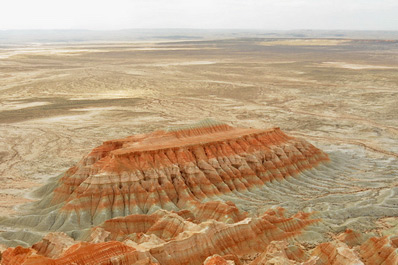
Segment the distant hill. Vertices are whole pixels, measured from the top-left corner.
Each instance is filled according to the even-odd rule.
[[[379,39],[389,39],[398,40],[398,31],[357,31],[335,30],[302,30],[274,31],[268,30],[232,29],[127,29],[125,30],[106,31],[92,30],[0,30],[0,44],[7,45],[42,43],[70,43],[93,42],[128,42],[133,41],[178,40],[192,40],[207,39],[230,38],[327,38]]]

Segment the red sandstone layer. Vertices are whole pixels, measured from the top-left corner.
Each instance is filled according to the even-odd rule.
[[[226,125],[218,125],[171,132],[158,131],[147,135],[138,135],[119,140],[105,142],[102,146],[96,148],[76,166],[71,168],[59,182],[49,206],[59,203],[64,203],[61,212],[74,212],[88,223],[99,224],[113,217],[134,214],[150,214],[159,209],[175,211],[189,209],[198,220],[207,220],[210,214],[203,214],[204,209],[212,205],[203,205],[204,201],[226,200],[222,196],[252,191],[270,181],[279,180],[311,168],[328,159],[327,155],[307,142],[287,136],[278,128],[266,130],[234,128]],[[233,222],[243,219],[237,214],[231,215],[235,208],[233,204],[219,203],[215,209],[219,214],[210,213],[214,219]]]
[[[159,131],[148,134],[131,136],[120,140],[108,141],[96,148],[62,176],[48,194],[37,204],[44,208],[36,217],[17,220],[18,224],[28,224],[39,231],[66,231],[92,243],[78,243],[61,235],[62,240],[51,234],[31,248],[11,248],[4,252],[3,263],[8,264],[114,264],[200,264],[214,254],[239,256],[251,253],[264,251],[271,242],[289,239],[301,233],[309,225],[318,221],[310,219],[308,214],[298,214],[287,219],[281,209],[267,211],[263,216],[247,218],[249,214],[239,209],[239,205],[255,196],[269,182],[281,181],[330,160],[325,153],[303,140],[287,136],[278,128],[267,130],[236,128],[223,124],[211,125],[202,125],[171,132]],[[290,251],[292,256],[302,260],[306,257],[303,252]]]
[[[148,216],[130,216],[107,221],[102,227],[106,236],[101,239],[110,242],[94,243],[81,243],[73,244],[73,240],[60,233],[57,239],[55,234],[36,244],[31,248],[16,247],[7,249],[3,255],[3,265],[20,264],[28,265],[65,264],[155,264],[176,265],[201,264],[210,256],[214,254],[229,254],[240,255],[264,251],[271,242],[288,239],[300,234],[305,227],[318,221],[310,218],[309,214],[298,214],[289,218],[285,217],[282,209],[268,211],[262,216],[258,218],[247,219],[233,224],[226,224],[215,221],[209,221],[199,224],[194,224],[175,214],[169,214],[162,212]],[[94,229],[91,239],[98,235],[97,229]],[[125,244],[112,240],[124,240]]]
[[[338,240],[320,244],[310,251],[294,242],[281,241],[286,235],[271,232],[264,228],[253,229],[258,225],[253,223],[226,225],[219,227],[211,225],[206,232],[194,234],[179,240],[173,240],[167,243],[157,243],[152,240],[130,247],[131,241],[127,240],[123,243],[115,241],[96,243],[76,243],[61,251],[63,244],[61,239],[56,242],[44,240],[31,248],[16,247],[7,249],[3,254],[2,265],[11,265],[86,264],[159,264],[187,265],[191,264],[220,265],[242,264],[244,260],[248,265],[275,264],[300,265],[358,265],[362,264],[369,265],[393,265],[398,264],[398,257],[397,238],[388,236],[371,238],[361,245],[350,247]],[[258,257],[248,263],[244,257],[253,252],[259,253]],[[58,249],[58,256],[51,258],[49,250]],[[262,230],[264,234],[252,234],[252,232]],[[66,239],[61,235],[59,236],[68,243],[71,239]]]

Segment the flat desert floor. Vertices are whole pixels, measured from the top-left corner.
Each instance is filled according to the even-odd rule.
[[[290,135],[304,138],[328,153],[337,169],[335,178],[305,188],[283,187],[268,201],[268,206],[279,205],[293,211],[328,211],[329,227],[337,232],[347,227],[359,229],[395,229],[398,213],[398,122],[398,41],[334,39],[242,39],[115,43],[92,43],[61,45],[48,44],[0,49],[0,216],[18,214],[18,205],[31,200],[29,192],[45,183],[48,178],[61,174],[103,141],[175,126],[179,126],[210,118],[236,126],[264,128],[279,127]]]

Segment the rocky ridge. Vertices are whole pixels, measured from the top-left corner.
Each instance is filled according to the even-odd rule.
[[[14,232],[0,232],[0,243],[12,246],[3,252],[2,264],[203,264],[239,264],[242,256],[263,252],[251,264],[265,264],[273,260],[282,264],[351,264],[343,262],[365,262],[372,265],[377,260],[386,260],[385,255],[369,255],[370,249],[382,248],[389,253],[389,259],[394,260],[395,240],[389,237],[365,239],[348,232],[334,241],[321,244],[309,252],[293,239],[299,236],[311,236],[311,232],[324,229],[324,225],[318,214],[300,213],[286,215],[283,208],[266,207],[272,199],[267,189],[275,185],[298,182],[302,173],[306,174],[306,181],[312,184],[317,182],[317,175],[310,171],[330,165],[328,155],[304,140],[290,137],[277,128],[266,130],[247,128],[236,128],[223,124],[206,121],[201,123],[176,130],[154,132],[106,142],[92,151],[77,164],[35,193],[42,198],[28,207],[23,215],[0,220],[0,226],[13,226]]]

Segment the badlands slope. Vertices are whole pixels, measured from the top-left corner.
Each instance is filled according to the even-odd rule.
[[[307,142],[289,137],[278,128],[267,130],[236,128],[210,121],[205,121],[184,129],[173,131],[156,131],[150,134],[136,135],[120,140],[109,141],[96,148],[76,165],[36,192],[42,199],[31,204],[25,216],[7,219],[1,222],[2,225],[25,228],[29,226],[38,231],[57,231],[68,232],[72,235],[79,236],[81,230],[98,226],[109,220],[120,216],[141,215],[138,219],[146,218],[160,210],[176,212],[198,222],[212,219],[226,223],[233,223],[241,221],[247,217],[249,212],[257,212],[272,195],[264,189],[266,184],[277,182],[313,168],[329,160],[327,155]],[[27,235],[22,231],[2,234],[7,244],[18,244],[19,240],[31,244],[36,243],[32,234]]]
[[[372,40],[231,39],[224,40],[173,41],[145,43],[98,43],[17,47],[0,47],[0,181],[0,232],[3,263],[19,264],[24,261],[28,264],[109,263],[109,256],[117,263],[152,262],[186,262],[190,263],[227,264],[260,264],[269,262],[287,264],[394,264],[398,231],[397,207],[398,135],[397,101],[398,97],[398,47],[396,41]],[[274,176],[259,170],[257,158],[246,157],[239,163],[246,163],[255,174],[242,171],[247,182],[232,178],[237,171],[230,159],[221,159],[215,171],[225,183],[207,171],[198,189],[193,175],[201,175],[196,169],[183,167],[181,176],[190,180],[178,187],[154,180],[171,178],[172,174],[157,170],[168,165],[164,157],[141,148],[137,150],[160,162],[156,164],[129,163],[128,153],[118,154],[135,141],[159,150],[159,142],[169,141],[173,145],[184,138],[173,130],[211,116],[229,125],[220,126],[236,137],[243,137],[245,133],[272,132],[263,128],[281,127],[279,134],[287,138],[276,145],[274,166],[285,168],[286,158],[295,160],[287,150],[299,142],[329,158],[305,169],[288,167]],[[146,175],[132,176],[121,172],[154,167],[153,173],[145,169]],[[193,162],[189,151],[171,161]],[[143,183],[137,186],[118,184],[126,181]],[[199,143],[211,142],[214,137],[207,137]],[[106,139],[126,139],[105,142],[101,144]],[[152,131],[169,129],[160,134]],[[106,195],[98,200],[99,191]],[[186,249],[175,254],[174,249]],[[166,184],[164,192],[158,190]]]
[[[0,242],[6,245],[19,247],[6,249],[3,254],[3,264],[133,264],[137,263],[154,264],[195,264],[225,262],[230,258],[239,264],[241,256],[262,253],[252,264],[268,262],[273,248],[284,254],[282,262],[305,262],[309,264],[342,264],[346,262],[365,262],[369,264],[389,260],[398,262],[396,239],[392,237],[381,238],[362,235],[352,230],[345,230],[348,224],[360,230],[371,229],[370,223],[388,214],[397,215],[398,211],[393,204],[388,204],[391,193],[373,195],[381,202],[372,207],[356,204],[359,196],[368,192],[365,179],[349,183],[344,174],[358,175],[341,157],[328,155],[304,140],[288,136],[278,128],[266,130],[247,128],[236,128],[209,120],[175,130],[153,132],[105,142],[64,173],[36,192],[41,199],[26,206],[24,215],[2,219],[0,226],[11,227],[13,231],[0,233]],[[312,204],[322,205],[325,200],[352,203],[353,207],[324,209],[319,211],[300,212],[286,216],[284,208],[270,206],[275,200],[289,209],[294,209],[293,203]],[[342,232],[340,240],[319,244],[327,241],[326,234]],[[300,244],[318,244],[314,250],[306,252]],[[353,197],[349,192],[354,187],[361,190]],[[25,249],[17,245],[34,246]],[[377,255],[379,248],[384,252]]]
[[[306,185],[316,182],[318,178],[311,170],[329,162],[327,155],[306,141],[287,136],[278,128],[267,130],[236,128],[208,120],[182,129],[155,132],[107,142],[96,148],[76,165],[38,191],[42,199],[30,205],[24,216],[5,219],[0,224],[13,227],[15,231],[0,233],[1,242],[8,245],[35,244],[32,250],[18,248],[5,250],[3,260],[6,265],[22,261],[27,264],[82,262],[83,257],[68,252],[55,253],[50,239],[39,240],[50,231],[67,233],[51,235],[66,237],[69,242],[73,240],[111,242],[117,246],[104,257],[95,257],[95,251],[87,253],[92,264],[104,262],[125,262],[126,264],[148,258],[153,262],[161,264],[200,264],[213,254],[231,254],[238,255],[251,254],[265,250],[269,243],[294,237],[310,225],[320,221],[302,212],[286,219],[282,208],[264,210],[263,204],[273,196],[267,190],[282,182]],[[123,244],[112,242],[116,240],[126,242]],[[91,247],[102,246],[92,243]]]

